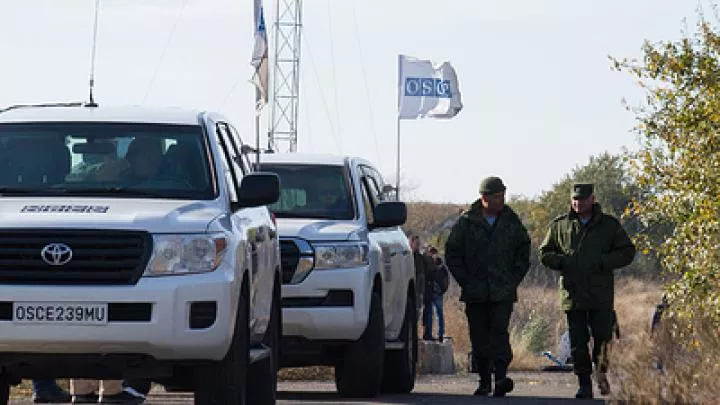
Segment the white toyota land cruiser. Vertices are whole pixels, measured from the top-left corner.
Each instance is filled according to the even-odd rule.
[[[282,367],[317,365],[334,365],[337,390],[344,396],[371,397],[380,391],[408,393],[414,388],[417,353],[417,325],[414,264],[408,241],[400,226],[406,221],[407,210],[404,203],[390,200],[380,173],[368,162],[360,158],[291,154],[263,154],[261,164],[262,170],[277,173],[280,178],[281,195],[278,202],[269,207],[277,217],[280,236],[283,280],[282,292],[283,322]]]
[[[24,378],[71,377],[113,379],[151,379],[171,386],[194,390],[196,404],[275,404],[277,360],[281,330],[279,244],[274,220],[265,205],[277,201],[280,186],[276,174],[252,173],[238,134],[224,118],[216,114],[173,109],[109,108],[83,105],[71,107],[47,106],[9,108],[0,113],[0,405],[7,405],[9,387]]]

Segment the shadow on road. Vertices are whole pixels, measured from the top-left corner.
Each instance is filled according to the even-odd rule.
[[[483,403],[529,405],[560,404],[566,405],[573,404],[605,404],[604,400],[600,399],[592,400],[580,400],[572,398],[538,397],[518,397],[508,396],[504,398],[485,398],[473,396],[448,393],[416,393],[405,395],[384,395],[371,399],[352,399],[344,398],[333,392],[278,391],[278,400],[289,401],[293,403],[332,404],[447,404],[459,405]]]

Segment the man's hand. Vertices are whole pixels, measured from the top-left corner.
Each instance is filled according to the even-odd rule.
[[[563,274],[568,272],[572,272],[577,266],[577,256],[575,252],[570,253],[572,254],[566,254],[561,256],[561,270]]]

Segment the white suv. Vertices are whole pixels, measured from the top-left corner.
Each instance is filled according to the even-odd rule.
[[[283,337],[281,366],[334,365],[337,389],[344,396],[371,397],[382,391],[407,393],[414,388],[417,353],[417,318],[414,264],[408,241],[400,226],[406,221],[407,210],[403,202],[392,201],[380,174],[369,161],[352,157],[293,154],[263,154],[261,164],[262,170],[276,173],[280,176],[281,194],[278,202],[269,207],[277,218],[281,242],[282,274]]]
[[[0,405],[7,405],[9,386],[25,378],[77,377],[111,379],[152,379],[172,386],[195,390],[195,404],[275,404],[277,360],[281,330],[279,245],[276,226],[265,204],[276,202],[280,192],[276,174],[253,173],[239,136],[225,118],[212,113],[170,109],[110,108],[82,105],[73,107],[48,105],[12,108],[0,111],[0,332]]]

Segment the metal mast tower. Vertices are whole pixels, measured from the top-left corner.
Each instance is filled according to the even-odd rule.
[[[276,0],[276,17],[274,27],[274,66],[272,80],[272,106],[270,127],[268,137],[268,148],[273,151],[284,152],[297,152],[297,135],[299,96],[299,69],[301,42],[302,14],[302,0]]]

